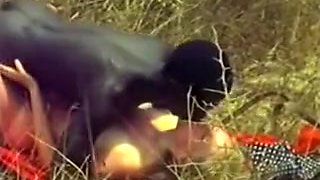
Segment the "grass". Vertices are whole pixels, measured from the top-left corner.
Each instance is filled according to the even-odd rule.
[[[218,41],[220,45],[229,55],[236,74],[235,85],[230,96],[213,111],[208,119],[209,123],[225,126],[230,131],[245,132],[261,132],[273,134],[289,140],[295,139],[297,129],[303,122],[302,113],[317,118],[320,101],[320,20],[320,0],[292,0],[288,1],[280,0],[202,0],[198,1],[194,0],[88,0],[56,0],[51,2],[59,9],[59,13],[73,21],[89,21],[100,25],[108,23],[122,30],[135,33],[150,34],[171,43],[176,44],[189,39],[199,38]],[[199,166],[192,165],[191,170],[183,171],[181,179],[236,180],[242,180],[251,179],[250,174],[242,164],[243,158],[237,150],[231,157],[220,161],[214,159],[206,164]],[[285,94],[290,100],[285,102],[277,96],[268,97],[253,103],[253,106],[245,111],[238,113],[233,113],[252,98],[265,92],[275,92]]]

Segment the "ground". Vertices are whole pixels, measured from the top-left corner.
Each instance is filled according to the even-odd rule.
[[[295,138],[298,127],[305,122],[303,117],[309,116],[315,119],[320,115],[317,111],[320,105],[320,61],[320,0],[258,0],[198,0],[110,0],[57,0],[52,2],[54,6],[58,8],[59,12],[73,21],[89,21],[99,24],[110,23],[121,30],[138,33],[149,34],[159,37],[165,41],[176,44],[188,39],[201,38],[219,42],[220,46],[228,53],[235,73],[235,85],[231,93],[224,102],[220,104],[208,118],[209,123],[221,125],[233,132],[263,132],[276,135],[290,141]],[[181,179],[236,180],[245,179],[251,179],[249,171],[243,164],[243,160],[240,151],[236,151],[231,157],[222,161],[213,160],[200,166],[190,165],[193,170],[182,173]],[[270,92],[284,94],[290,99],[286,100],[277,96],[261,98],[254,102],[250,108],[238,110],[244,104],[254,97]]]

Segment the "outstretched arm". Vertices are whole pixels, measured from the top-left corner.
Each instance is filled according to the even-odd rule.
[[[16,70],[10,67],[0,64],[0,74],[20,84],[27,89],[30,94],[30,98],[31,104],[32,114],[34,130],[35,140],[34,142],[38,152],[38,157],[40,161],[43,166],[48,167],[52,161],[53,157],[53,150],[54,144],[53,140],[44,109],[43,100],[42,102],[41,94],[36,81],[25,71],[20,61],[16,60],[15,62]]]
[[[0,128],[3,128],[3,116],[4,112],[7,108],[8,104],[8,93],[3,80],[1,74],[0,75],[0,100],[1,98],[0,105]]]

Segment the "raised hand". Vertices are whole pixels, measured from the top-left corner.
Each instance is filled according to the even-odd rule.
[[[16,69],[5,65],[0,64],[0,75],[7,77],[7,78],[20,84],[25,88],[26,88],[30,95],[31,109],[32,118],[33,122],[34,136],[34,144],[36,148],[38,153],[38,157],[41,164],[46,167],[50,165],[53,157],[53,150],[54,144],[52,136],[49,127],[46,115],[44,109],[43,101],[42,100],[40,91],[38,87],[37,83],[32,76],[28,74],[19,60],[15,60],[15,65]]]

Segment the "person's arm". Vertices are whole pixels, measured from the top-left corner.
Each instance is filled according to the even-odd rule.
[[[4,65],[0,65],[0,74],[10,79],[19,83],[29,91],[30,97],[31,107],[35,138],[34,142],[37,149],[39,159],[42,165],[46,167],[50,166],[53,158],[54,148],[55,147],[45,112],[43,102],[41,96],[41,94],[36,81],[25,71],[20,61],[16,60],[15,63],[17,70],[10,67]]]

